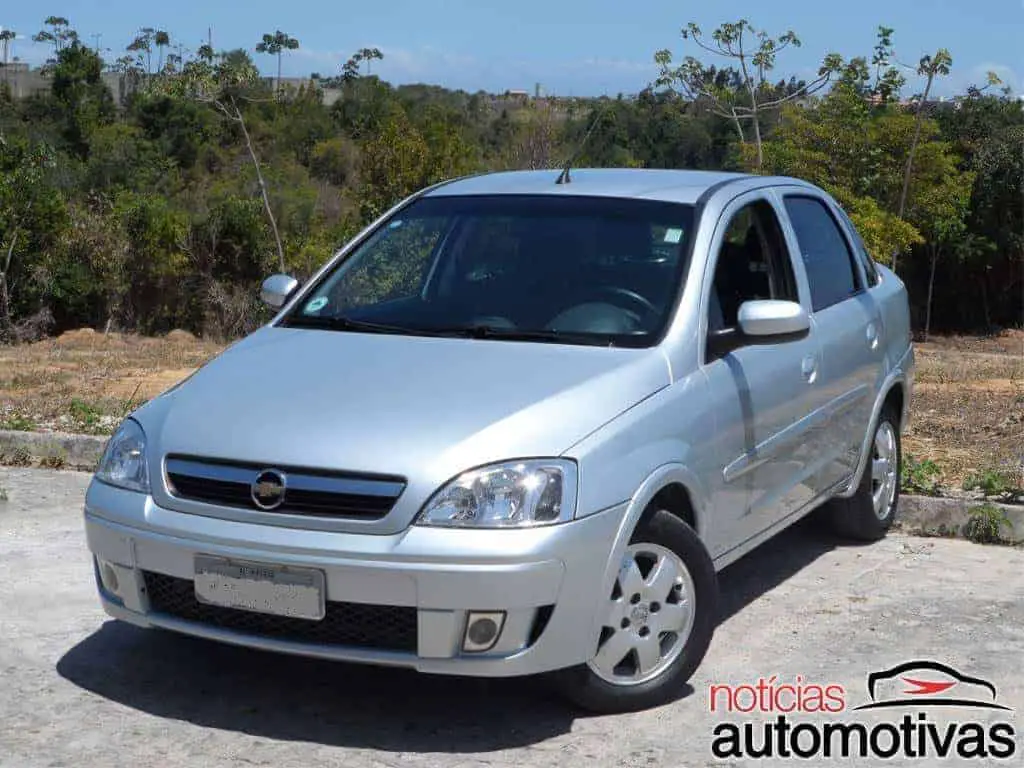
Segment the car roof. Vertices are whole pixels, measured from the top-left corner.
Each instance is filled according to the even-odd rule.
[[[665,169],[609,168],[602,169],[580,168],[571,170],[569,184],[556,184],[561,169],[493,172],[457,179],[441,184],[425,192],[431,197],[473,195],[538,194],[637,198],[689,204],[696,204],[706,193],[734,182],[744,181],[754,182],[743,186],[762,186],[773,183],[807,184],[800,181],[783,177],[765,177],[742,173]]]

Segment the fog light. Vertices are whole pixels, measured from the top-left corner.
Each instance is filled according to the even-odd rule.
[[[108,562],[101,560],[99,562],[99,572],[102,585],[107,592],[116,595],[118,594],[119,584],[117,574],[113,566]]]
[[[483,652],[491,649],[496,643],[500,635],[505,618],[504,612],[470,612],[468,616],[465,635],[463,643],[463,650],[470,652]]]

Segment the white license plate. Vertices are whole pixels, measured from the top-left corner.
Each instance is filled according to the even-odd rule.
[[[234,561],[206,556],[195,556],[195,594],[198,602],[260,613],[314,620],[321,620],[325,614],[325,577],[322,571],[259,563]]]

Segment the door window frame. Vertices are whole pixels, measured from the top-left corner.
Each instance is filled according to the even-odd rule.
[[[814,199],[823,205],[837,227],[846,245],[853,266],[856,283],[855,291],[844,299],[818,310],[819,313],[865,293],[877,283],[872,283],[865,271],[861,258],[857,254],[857,247],[844,221],[844,215],[840,213],[838,204],[826,193],[808,187],[797,185],[785,185],[777,188],[774,193],[784,214],[783,228],[792,253],[800,254],[800,258],[795,259],[804,275],[807,284],[809,304],[804,308],[813,316],[814,312],[810,292],[809,276],[807,276],[798,237],[785,205],[785,199],[793,197]]]
[[[780,198],[771,187],[763,187],[740,194],[733,198],[720,209],[708,247],[708,255],[704,267],[699,305],[698,342],[698,358],[700,367],[705,367],[716,362],[718,358],[710,358],[708,352],[708,337],[710,328],[709,315],[711,304],[711,292],[714,288],[714,280],[721,249],[728,231],[736,214],[749,205],[759,202],[765,202],[774,214],[782,236],[783,257],[788,258],[797,293],[797,301],[812,319],[810,333],[814,333],[809,284],[802,260],[794,258],[792,229]]]
[[[864,284],[868,290],[880,284],[881,280],[881,275],[874,260],[850,216],[837,202],[832,200],[832,206],[839,218],[844,233],[852,245],[856,261],[863,272]],[[870,263],[870,270],[867,268]]]

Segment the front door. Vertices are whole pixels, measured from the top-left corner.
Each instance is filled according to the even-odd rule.
[[[819,380],[821,361],[818,334],[813,325],[809,334],[799,339],[767,345],[745,346],[717,357],[705,350],[704,369],[715,415],[716,431],[712,443],[724,469],[715,497],[716,514],[722,534],[716,556],[752,538],[806,504],[815,494],[810,484],[820,464],[815,448],[818,413],[824,401]],[[712,277],[705,304],[707,335],[736,326],[739,306],[747,300],[770,299],[797,301],[809,309],[805,288],[801,291],[773,198],[767,193],[754,192],[735,201],[724,212],[712,243],[713,262],[704,278]]]

